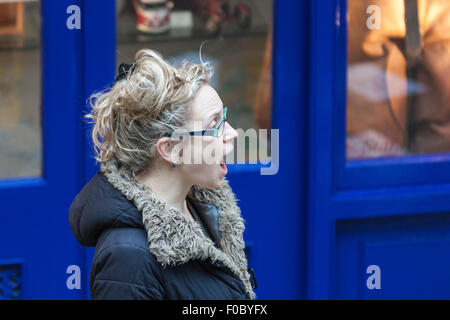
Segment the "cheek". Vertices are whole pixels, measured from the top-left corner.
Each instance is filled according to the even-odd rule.
[[[182,153],[183,163],[190,166],[192,165],[201,164],[202,162],[202,149],[200,144],[193,139],[187,141],[183,144],[183,148]]]
[[[219,186],[221,181],[220,170],[219,165],[196,164],[191,164],[189,165],[184,165],[183,167],[184,171],[184,175],[191,184],[198,185],[202,187],[211,188],[215,188]]]
[[[205,143],[203,149],[202,148],[203,158],[203,163],[211,165],[220,163],[219,158],[220,160],[220,155],[222,152],[222,150],[220,150],[221,145],[218,143],[218,139],[208,143]]]
[[[210,141],[192,141],[185,144],[183,148],[183,160],[185,164],[203,165],[205,167],[220,163],[220,162],[223,157],[223,144],[221,144],[219,140],[214,140]]]

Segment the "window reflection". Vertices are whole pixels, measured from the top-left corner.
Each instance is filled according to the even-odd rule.
[[[199,63],[199,49],[202,44],[202,60],[211,62],[215,70],[211,85],[216,88],[224,104],[229,106],[229,122],[236,128],[271,129],[271,101],[272,83],[271,79],[272,43],[272,0],[245,0],[233,1],[205,0],[175,0],[171,1],[159,0],[117,0],[117,66],[123,62],[131,63],[135,54],[139,49],[148,48],[159,51],[170,63],[178,64],[185,59]],[[247,145],[247,156],[242,161],[259,161],[257,148],[250,150]],[[270,148],[270,135],[266,144]],[[268,154],[270,159],[270,149]]]
[[[346,145],[347,159],[407,156],[413,154],[423,154],[449,152],[450,146],[450,0],[348,0],[348,59],[347,82],[347,136]]]
[[[0,178],[7,178],[31,176],[39,176],[41,172],[41,163],[42,159],[41,148],[40,71],[40,5],[38,1],[0,1]]]

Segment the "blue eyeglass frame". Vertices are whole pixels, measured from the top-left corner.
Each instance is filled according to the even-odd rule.
[[[175,132],[168,133],[165,135],[180,138],[183,136],[189,135],[196,136],[208,136],[219,137],[219,129],[222,124],[226,125],[225,123],[227,120],[227,108],[225,105],[223,108],[223,117],[221,121],[214,128],[202,130],[190,131],[179,132],[173,133]]]

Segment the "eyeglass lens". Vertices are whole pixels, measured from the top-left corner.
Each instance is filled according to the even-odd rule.
[[[222,136],[223,135],[226,122],[227,121],[222,121],[222,122],[218,130],[219,137],[220,136]]]

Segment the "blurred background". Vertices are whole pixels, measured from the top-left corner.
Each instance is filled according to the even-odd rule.
[[[273,9],[271,1],[247,1],[236,3],[220,1],[144,1],[120,0],[116,2],[117,28],[117,41],[116,58],[117,66],[123,62],[131,63],[137,51],[142,48],[149,47],[161,53],[170,63],[178,64],[187,59],[200,64],[199,51],[203,42],[202,59],[211,62],[217,71],[213,83],[214,87],[220,87],[222,99],[229,108],[229,115],[233,125],[244,130],[251,128],[270,128],[270,65],[271,61],[270,48]],[[9,1],[0,1],[1,94],[0,155],[0,177],[7,178],[39,175],[42,159],[42,147],[40,102],[41,96],[41,32],[41,11],[39,1]],[[256,161],[256,152],[249,152],[243,162],[253,156],[252,161]],[[254,104],[265,111],[254,114]]]
[[[256,293],[260,299],[359,299],[450,298],[450,254],[450,78],[450,2],[446,0],[336,0],[296,1],[258,0],[73,0],[0,0],[0,219],[0,299],[89,299],[88,278],[94,248],[82,248],[72,236],[67,220],[68,210],[74,197],[97,171],[90,139],[90,126],[81,118],[89,109],[86,100],[92,93],[112,86],[119,64],[132,62],[137,51],[145,47],[157,50],[171,63],[178,64],[185,60],[196,62],[209,61],[216,71],[212,82],[229,111],[229,122],[236,128],[270,130],[256,146],[245,142],[245,154],[229,167],[228,178],[237,197],[246,223],[246,252],[259,284]],[[69,289],[68,280],[74,265],[79,267],[82,287]],[[260,174],[261,167],[269,163],[278,167],[277,175],[265,176]],[[279,139],[273,139],[270,129],[279,129]]]

